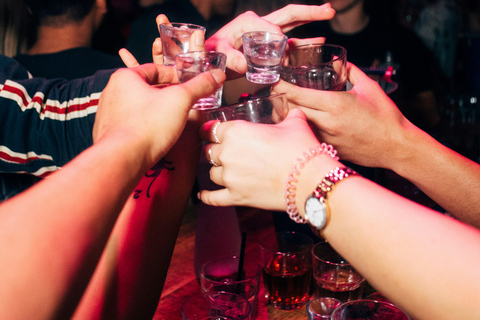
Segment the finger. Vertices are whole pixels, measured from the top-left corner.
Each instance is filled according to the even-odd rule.
[[[281,27],[283,32],[287,32],[296,27],[312,21],[325,20],[329,20],[333,18],[335,14],[335,10],[331,7],[330,3],[318,6],[312,5],[288,5],[263,17],[262,18]]]
[[[196,30],[192,35],[190,39],[189,47],[189,51],[205,51],[205,35],[203,31],[201,30]]]
[[[207,160],[212,166],[216,167],[220,167],[222,164],[219,158],[215,152],[219,152],[215,150],[214,149],[216,145],[217,144],[208,144],[204,146],[204,153]]]
[[[208,205],[215,206],[225,206],[238,205],[231,200],[230,192],[226,189],[221,189],[219,190],[211,191],[203,190],[198,193],[198,198],[204,203]]]
[[[192,98],[192,105],[201,98],[206,97],[212,94],[218,89],[220,88],[225,80],[225,74],[222,70],[218,69],[214,69],[207,72],[202,73],[198,75],[186,82],[179,85],[180,89],[187,91],[187,96]]]
[[[158,29],[161,24],[169,24],[170,22],[166,15],[162,14],[161,14],[156,17],[156,21]],[[160,33],[160,30],[159,31]]]
[[[247,71],[247,62],[245,58],[243,53],[237,50],[233,47],[222,43],[223,44],[219,44],[216,50],[224,53],[227,55],[226,68],[231,72],[239,74],[245,74]]]
[[[152,54],[153,62],[157,64],[163,65],[163,52],[161,39],[158,37],[157,37],[154,42],[152,46]]]
[[[357,83],[363,83],[364,81],[371,82],[376,82],[373,80],[356,66],[352,63],[348,62],[350,63],[347,63],[347,68],[348,80],[354,85]]]
[[[147,64],[141,65],[131,69],[144,79],[145,82],[150,85],[169,84],[173,82],[177,79],[176,72],[176,68],[169,66],[159,65],[151,63],[152,64]]]
[[[225,130],[226,128],[225,126],[229,127],[228,126],[231,124],[227,123],[221,123],[220,121],[216,120],[212,120],[203,124],[200,130],[200,135],[201,139],[209,142],[216,143],[221,143],[220,132],[220,130]],[[219,128],[222,127],[221,129]]]
[[[292,49],[298,46],[309,44],[324,44],[326,40],[326,38],[324,37],[317,37],[313,38],[307,38],[303,39],[297,38],[289,38],[288,41],[289,48]]]
[[[126,49],[125,48],[121,48],[119,51],[119,55],[122,60],[126,66],[126,67],[131,68],[139,66],[139,64],[135,57]]]

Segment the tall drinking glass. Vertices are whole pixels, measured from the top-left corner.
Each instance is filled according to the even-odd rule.
[[[313,245],[313,240],[309,237],[303,234],[294,232],[279,232],[265,238],[260,242],[262,271],[267,300],[277,309],[288,310],[294,310],[302,307],[308,302],[310,294],[310,284],[312,280],[312,272],[311,249]]]
[[[342,257],[326,242],[320,242],[315,245],[312,250],[313,264],[313,274],[316,284],[315,297],[332,297],[343,302],[360,299],[362,295],[363,284],[365,279]]]

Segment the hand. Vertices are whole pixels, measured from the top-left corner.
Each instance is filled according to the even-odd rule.
[[[286,92],[290,109],[298,107],[302,109],[310,122],[314,124],[320,140],[333,145],[337,150],[341,160],[347,160],[364,166],[375,167],[391,168],[396,155],[401,153],[402,132],[413,126],[401,113],[396,106],[375,81],[371,79],[355,66],[349,63],[347,67],[349,80],[354,86],[349,92],[326,91],[303,88],[281,81],[273,86],[273,93]]]
[[[124,144],[126,148],[132,148],[132,154],[143,158],[143,164],[147,170],[161,159],[177,140],[185,125],[189,111],[195,102],[200,98],[208,96],[221,86],[225,78],[224,73],[218,70],[203,73],[185,83],[160,89],[154,86],[163,83],[170,83],[176,76],[175,68],[171,67],[148,64],[132,69],[122,69],[114,73],[101,96],[93,131],[94,144],[103,139],[116,138]]]
[[[210,175],[213,182],[227,188],[214,191],[201,191],[199,197],[205,204],[217,206],[228,206],[233,205],[257,207],[269,210],[285,211],[284,191],[288,175],[292,166],[303,153],[319,144],[308,125],[304,114],[298,108],[290,112],[288,116],[282,123],[275,125],[258,124],[242,121],[230,121],[221,123],[217,128],[217,136],[221,143],[211,143],[205,146],[205,154],[210,154],[212,160],[221,166],[211,168]],[[204,124],[201,131],[202,139],[212,142],[216,140],[212,135],[212,124],[216,121],[211,121]]]
[[[289,5],[270,14],[263,17],[260,17],[251,11],[243,13],[222,28],[205,42],[208,50],[213,50],[223,52],[227,55],[227,74],[230,79],[246,73],[247,69],[247,64],[245,59],[243,53],[239,51],[242,45],[242,36],[245,32],[261,30],[283,33],[288,31],[297,26],[316,20],[327,20],[333,18],[335,12],[329,3],[319,6]]]

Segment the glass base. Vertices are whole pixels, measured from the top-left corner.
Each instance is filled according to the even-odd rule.
[[[253,73],[247,72],[246,76],[247,80],[253,83],[260,84],[271,84],[275,83],[279,80],[280,76],[279,74],[265,73]]]

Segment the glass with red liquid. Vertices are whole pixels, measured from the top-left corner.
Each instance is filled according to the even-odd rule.
[[[313,274],[316,284],[315,297],[331,297],[339,300],[343,302],[360,299],[363,293],[363,285],[365,281],[362,275],[358,272],[326,242],[320,242],[314,246],[312,250],[313,266]]]
[[[312,261],[310,252],[313,245],[313,240],[309,237],[303,234],[294,232],[281,232],[269,236],[263,239],[260,244],[261,254],[261,263],[264,286],[267,300],[277,309],[287,310],[291,310],[303,307],[308,302],[310,295],[310,284],[312,280]]]

